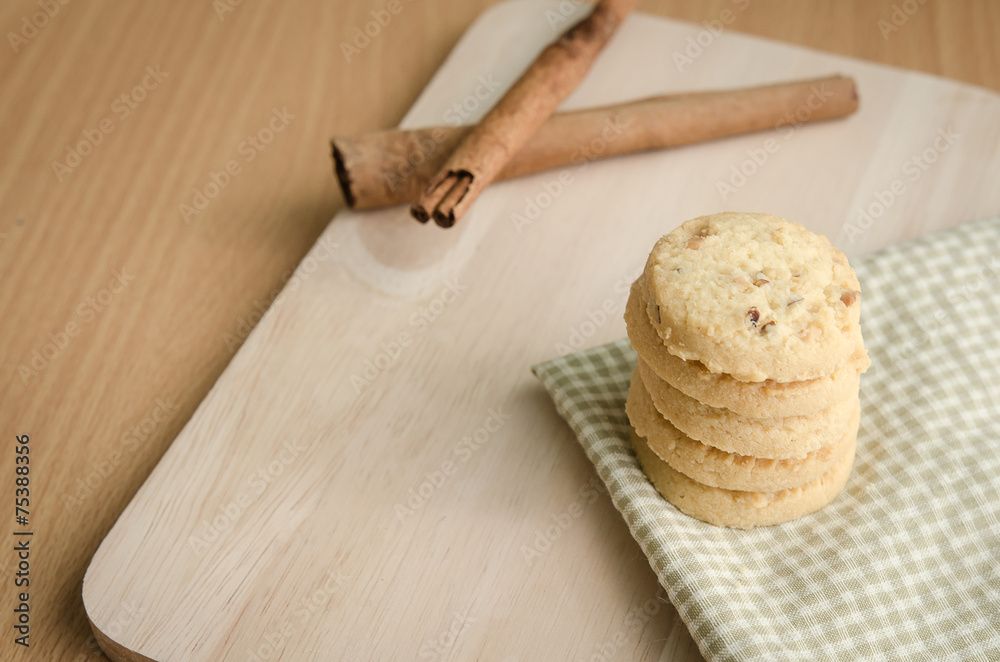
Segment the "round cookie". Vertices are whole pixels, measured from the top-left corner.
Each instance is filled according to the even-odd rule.
[[[817,511],[832,501],[846,485],[853,465],[854,447],[822,476],[804,485],[775,492],[758,492],[727,490],[698,483],[673,468],[654,453],[646,441],[630,428],[630,438],[636,455],[646,475],[660,494],[683,513],[713,525],[743,529],[780,524]]]
[[[655,454],[677,471],[702,484],[733,490],[761,492],[772,492],[802,485],[817,478],[833,467],[856,443],[858,424],[857,411],[849,428],[838,441],[809,453],[804,459],[773,460],[728,453],[696,441],[685,435],[658,413],[638,374],[634,371],[626,405],[628,417],[637,434],[644,438]]]
[[[771,459],[802,459],[810,452],[840,440],[848,430],[850,423],[860,406],[857,394],[853,395],[817,413],[803,416],[767,419],[755,419],[739,415],[725,409],[710,407],[684,394],[656,376],[650,367],[639,357],[636,369],[657,410],[677,428],[691,438],[729,453]]]
[[[712,407],[728,409],[738,414],[755,418],[776,418],[804,415],[820,411],[858,392],[860,374],[852,365],[844,364],[829,376],[806,381],[778,382],[771,380],[752,382],[739,381],[726,374],[709,372],[699,361],[686,361],[669,353],[647,317],[640,281],[636,281],[632,286],[625,313],[628,336],[634,349],[660,378],[685,394]]]
[[[859,322],[859,283],[845,256],[824,237],[790,221],[772,215],[728,212],[689,220],[657,242],[650,254],[642,277],[648,317],[670,353],[683,359],[700,361],[711,372],[728,374],[741,381],[804,381],[826,376],[845,365],[862,372],[870,363],[863,346]]]

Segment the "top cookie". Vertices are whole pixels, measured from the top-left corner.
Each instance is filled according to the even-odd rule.
[[[725,373],[739,380],[755,382],[769,379],[780,382],[807,380],[829,375],[845,365],[862,372],[871,364],[863,347],[859,321],[860,314],[859,283],[845,256],[824,237],[790,221],[768,214],[728,212],[690,220],[657,241],[649,257],[642,278],[648,317],[670,353],[686,360],[698,360],[712,372]]]

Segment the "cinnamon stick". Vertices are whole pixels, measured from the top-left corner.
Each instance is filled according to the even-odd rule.
[[[608,106],[554,114],[538,130],[496,176],[498,181],[567,165],[639,151],[672,147],[740,134],[847,116],[858,108],[858,96],[854,79],[838,76],[742,89],[668,95]],[[336,174],[347,205],[358,210],[405,203],[414,200],[443,166],[451,153],[473,126],[442,126],[411,130],[389,130],[352,137],[335,137],[332,142]]]
[[[418,221],[426,223],[432,215],[437,225],[451,227],[478,196],[586,75],[597,56],[626,16],[637,5],[637,0],[600,0],[589,16],[578,23],[545,49],[528,69],[469,134],[465,136],[420,197],[411,207],[411,213]]]

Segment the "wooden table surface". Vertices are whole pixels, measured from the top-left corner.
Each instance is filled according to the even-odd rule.
[[[102,660],[86,619],[80,594],[84,570],[98,545],[306,251],[342,203],[331,174],[327,140],[331,136],[394,126],[487,0],[402,0],[403,9],[369,44],[347,55],[341,45],[386,2],[239,3],[235,0],[134,3],[19,0],[3,3],[0,18],[9,46],[0,58],[0,201],[0,367],[0,419],[5,445],[0,491],[9,508],[15,494],[15,436],[30,434],[31,649],[13,644],[17,559],[9,543],[0,557],[3,614],[0,660]],[[989,0],[950,2],[751,0],[729,29],[951,77],[1000,91],[1000,5]],[[644,0],[642,11],[697,22],[716,18],[732,1]],[[242,167],[226,175],[226,163],[238,158]]]

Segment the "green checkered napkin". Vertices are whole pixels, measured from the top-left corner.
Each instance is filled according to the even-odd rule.
[[[707,660],[1000,660],[1000,255],[1000,219],[990,219],[935,234],[852,260],[862,286],[862,327],[873,365],[860,382],[862,411],[855,468],[844,492],[822,511],[787,524],[742,531],[714,527],[684,515],[662,499],[646,479],[630,447],[624,404],[635,357],[627,339],[557,359],[533,368],[581,443]]]

